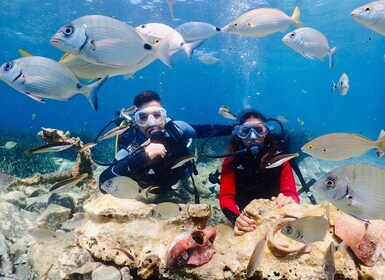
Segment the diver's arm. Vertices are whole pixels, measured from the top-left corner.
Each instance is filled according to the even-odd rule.
[[[220,186],[219,201],[222,211],[227,218],[234,224],[236,220],[241,213],[241,212],[236,204],[235,200],[236,188],[235,175],[232,170],[231,165],[232,157],[226,157],[224,161],[222,166]]]
[[[197,138],[204,138],[209,137],[213,135],[216,137],[223,136],[227,136],[231,135],[233,130],[233,126],[232,125],[228,125],[208,124],[198,124],[196,125],[191,125],[194,129],[196,132]]]
[[[282,168],[280,177],[279,181],[280,193],[281,193],[286,196],[293,198],[293,199],[297,204],[300,200],[297,191],[294,177],[293,172],[289,163],[290,162],[286,162],[282,164]]]

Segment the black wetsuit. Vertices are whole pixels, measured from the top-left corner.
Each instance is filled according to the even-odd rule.
[[[189,176],[188,168],[191,167],[191,162],[174,169],[170,169],[178,160],[185,156],[190,155],[187,145],[195,138],[202,138],[210,136],[215,132],[215,136],[226,136],[231,135],[233,127],[229,125],[188,125],[187,123],[179,121],[168,121],[165,127],[164,132],[157,135],[151,141],[155,143],[162,143],[168,152],[164,158],[157,157],[151,161],[146,155],[143,148],[137,148],[148,139],[137,128],[131,129],[122,135],[119,146],[121,149],[117,154],[116,159],[119,159],[118,154],[122,153],[125,158],[116,164],[109,167],[100,174],[99,181],[99,187],[107,180],[116,176],[126,176],[131,178],[137,182],[143,188],[153,185],[160,187],[160,190],[167,191],[181,179]]]

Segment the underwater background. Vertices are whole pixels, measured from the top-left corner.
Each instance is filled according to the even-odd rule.
[[[23,160],[25,150],[44,144],[36,134],[43,126],[71,132],[72,137],[80,135],[83,141],[92,140],[107,122],[116,117],[116,112],[131,105],[135,95],[142,90],[153,90],[161,94],[165,108],[171,118],[183,120],[191,124],[208,123],[228,124],[233,123],[218,114],[219,106],[228,105],[235,114],[249,105],[270,117],[284,117],[286,132],[291,131],[291,139],[294,144],[294,152],[300,152],[299,147],[311,139],[326,133],[337,132],[359,133],[374,140],[384,126],[385,112],[384,107],[385,37],[353,21],[350,14],[352,10],[367,3],[367,0],[304,0],[300,1],[196,0],[178,0],[173,6],[175,17],[173,21],[166,0],[54,0],[50,1],[32,0],[27,1],[19,0],[8,1],[2,0],[0,12],[0,64],[19,58],[18,48],[33,54],[59,60],[64,53],[50,45],[49,39],[62,26],[72,20],[85,15],[98,14],[116,18],[133,26],[155,22],[166,24],[174,28],[184,22],[200,21],[223,27],[245,12],[254,8],[267,7],[278,8],[290,16],[297,5],[300,9],[302,25],[320,30],[328,39],[330,47],[337,47],[333,68],[329,70],[327,57],[322,61],[315,59],[306,59],[283,43],[282,36],[296,28],[293,24],[283,33],[278,32],[261,38],[255,38],[226,33],[222,33],[208,39],[195,52],[190,60],[181,52],[173,56],[174,68],[170,68],[157,60],[128,79],[121,76],[109,78],[98,93],[99,109],[96,113],[85,97],[79,94],[67,102],[48,100],[46,104],[39,103],[13,89],[3,82],[0,83],[0,146],[11,140],[18,144],[14,149],[0,149],[0,166],[16,176],[25,176],[40,170],[35,168],[48,155],[39,155]],[[337,82],[343,71],[350,77],[350,90],[346,96],[341,96],[336,92],[331,92],[332,80]],[[221,59],[217,64],[205,64],[196,59],[203,54],[208,54]],[[384,159],[377,159],[372,149],[358,161],[370,161],[383,166]],[[76,157],[76,152],[62,152],[61,156]],[[48,172],[50,163],[45,161]]]

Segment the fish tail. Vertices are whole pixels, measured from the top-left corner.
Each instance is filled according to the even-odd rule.
[[[98,109],[98,103],[97,92],[104,83],[108,77],[108,75],[103,78],[98,80],[92,84],[85,87],[85,94],[87,98],[90,102],[96,112]]]
[[[337,50],[337,47],[332,47],[334,48],[330,49],[329,56],[329,68],[331,69],[333,66],[333,57]]]
[[[291,17],[293,19],[294,23],[295,26],[298,27],[298,28],[303,26],[302,22],[300,20],[300,11],[298,6],[296,6]]]
[[[331,92],[334,92],[335,88],[336,90],[336,85],[333,79],[332,82]]]
[[[195,41],[191,43],[187,43],[184,45],[184,49],[188,57],[191,58],[193,52],[195,48],[199,47],[200,46],[203,44],[204,40],[199,40]]]

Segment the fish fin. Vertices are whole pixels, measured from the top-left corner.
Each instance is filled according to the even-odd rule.
[[[169,8],[172,20],[174,20],[173,4],[177,3],[176,2],[176,0],[166,0],[167,3]]]
[[[339,252],[342,253],[346,258],[348,254],[347,250],[348,248],[348,246],[345,241],[341,241],[341,243],[339,243],[336,247],[336,252]]]
[[[160,42],[156,44],[151,46],[151,50],[153,50],[153,55],[157,57],[159,59],[165,64],[172,69],[173,68],[173,64],[171,59],[171,55],[169,51],[169,47],[168,45],[169,41],[172,37],[173,36],[173,32],[170,32],[167,36],[163,38]]]
[[[59,63],[64,63],[71,60],[75,57],[75,55],[71,53],[66,53],[60,58]]]
[[[329,54],[329,68],[331,69],[333,66],[333,57],[337,50],[337,47],[332,47],[334,48],[330,49]]]
[[[331,92],[334,92],[335,88],[336,90],[336,85],[333,79],[332,82]]]
[[[291,17],[293,19],[294,23],[294,25],[298,28],[302,27],[303,25],[301,21],[300,20],[300,11],[298,7],[299,6],[296,6]]]
[[[29,93],[27,92],[25,92],[26,95],[36,101],[40,103],[46,103],[46,101],[40,97]]]
[[[28,52],[22,49],[18,49],[18,51],[22,57],[26,57],[31,56],[33,55]]]
[[[194,50],[203,44],[204,40],[199,40],[195,41],[191,43],[187,43],[184,45],[184,49],[188,57],[191,58],[192,55]]]
[[[315,58],[305,53],[300,53],[302,56],[308,59],[313,59]]]
[[[88,99],[96,112],[98,109],[98,103],[97,92],[99,89],[104,83],[109,76],[108,75],[103,78],[90,85],[86,86],[85,94]]]

